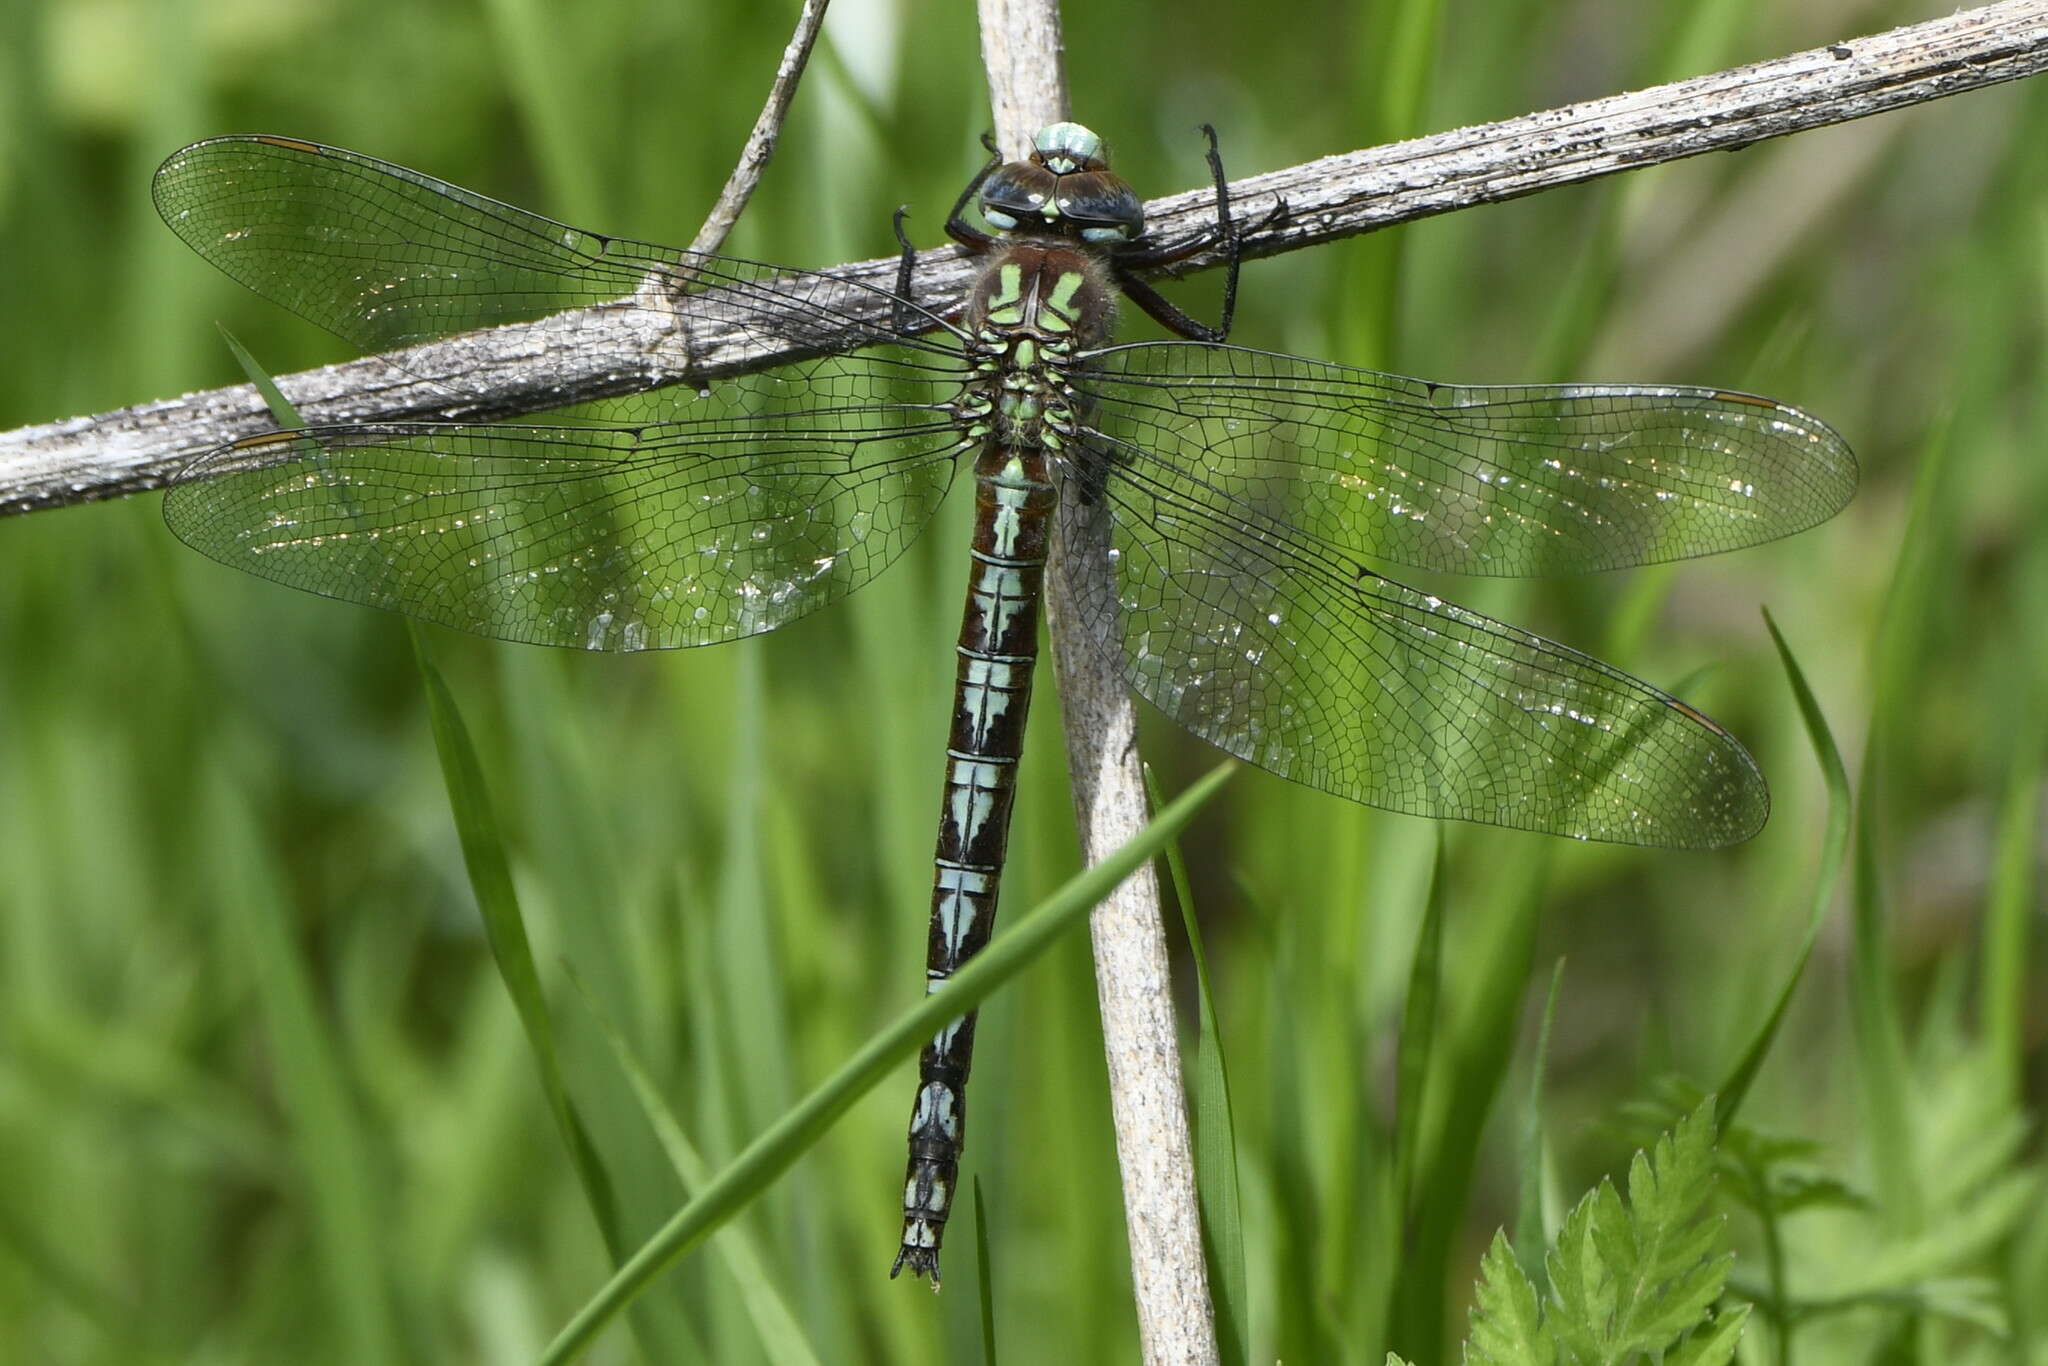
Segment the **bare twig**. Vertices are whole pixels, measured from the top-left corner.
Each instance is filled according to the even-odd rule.
[[[1840,122],[2048,70],[2048,0],[2006,0],[1916,25],[1650,89],[1336,156],[1238,181],[1231,192],[1253,212],[1275,195],[1288,200],[1291,216],[1247,242],[1247,254],[1263,256],[1457,209]],[[428,344],[392,360],[372,358],[285,377],[279,386],[310,423],[474,417],[522,413],[674,383],[685,372],[703,380],[767,368],[804,354],[799,344],[735,329],[681,358],[635,326],[627,310],[590,309]],[[252,387],[236,386],[0,434],[0,514],[95,500],[161,486],[184,455],[271,429],[267,409]],[[1211,200],[1207,187],[1148,203],[1146,220],[1163,236],[1182,236],[1205,223]],[[949,248],[921,254],[917,269],[920,292],[931,303],[956,298],[974,268]],[[897,261],[886,257],[832,272],[883,291],[894,282]],[[886,328],[889,310],[884,295],[852,292],[847,304]]]
[[[717,252],[744,209],[775,149],[780,130],[821,26],[829,0],[805,0],[793,35],[786,47],[766,104],[753,127],[740,159],[713,208],[690,245],[693,252]]]
[[[1142,1356],[1148,1366],[1209,1366],[1219,1360],[1202,1240],[1158,880],[1149,863],[1118,887],[1091,915],[1091,933]],[[1077,623],[1080,615],[1068,596],[1068,576],[1057,569],[1047,576],[1053,660],[1063,713],[1075,812],[1084,859],[1093,865],[1131,841],[1148,821],[1146,794],[1138,756],[1136,706],[1116,662]],[[980,0],[982,43],[999,146],[1012,158],[1022,157],[1035,130],[1069,116],[1057,0]],[[1055,526],[1055,555],[1065,562],[1105,565],[1107,557],[1087,550],[1107,543],[1107,522],[1075,497],[1064,497]]]
[[[1031,138],[1041,127],[1071,118],[1071,100],[1065,77],[1065,53],[1057,0],[980,0],[978,7],[983,58],[998,145],[1006,156],[1019,160],[1027,153]]]

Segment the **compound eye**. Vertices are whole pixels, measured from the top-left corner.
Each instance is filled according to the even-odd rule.
[[[1011,162],[999,167],[984,184],[979,201],[983,217],[994,227],[1003,231],[1015,230],[1022,222],[1041,218],[1052,204],[1056,178],[1043,168],[1027,162]]]
[[[1143,203],[1125,181],[1110,172],[1079,172],[1062,177],[1059,183],[1059,209],[1066,218],[1079,226],[1084,240],[1103,242],[1134,239],[1144,231]]]

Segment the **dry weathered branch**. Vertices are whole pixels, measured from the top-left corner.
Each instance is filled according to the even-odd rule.
[[[1121,884],[1091,915],[1091,937],[1142,1357],[1147,1366],[1210,1366],[1219,1360],[1203,1247],[1158,879],[1149,864]],[[1084,860],[1093,865],[1128,843],[1143,829],[1149,815],[1138,752],[1136,707],[1116,661],[1083,630],[1067,625],[1078,616],[1068,599],[1065,573],[1048,574],[1052,653],[1065,728],[1074,807]],[[999,145],[1010,158],[1023,156],[1034,130],[1069,116],[1057,0],[980,0],[982,43]],[[1099,512],[1068,496],[1055,523],[1055,556],[1101,566],[1107,558],[1078,548],[1102,545],[1109,531]]]
[[[769,95],[738,161],[718,200],[690,245],[692,251],[703,253],[717,252],[753,193],[775,149],[780,130],[824,18],[828,0],[805,0],[793,36],[787,45]]]
[[[1232,193],[1251,214],[1276,195],[1289,201],[1290,218],[1247,243],[1248,255],[1263,256],[1427,216],[1847,120],[2048,70],[2048,0],[2008,0],[1931,21],[1664,86],[1328,158],[1235,182]],[[286,377],[280,384],[311,422],[504,415],[673,383],[684,367],[620,323],[623,313],[600,308],[416,347],[399,365],[373,358]],[[161,485],[184,455],[270,429],[267,411],[252,387],[238,386],[0,434],[0,514],[117,496]],[[692,373],[708,377],[766,368],[800,354],[792,344],[735,333],[696,359]],[[955,297],[973,268],[948,248],[923,254],[917,267],[921,293],[932,301]],[[1196,190],[1152,202],[1146,209],[1156,232],[1180,235],[1208,220],[1209,192]],[[835,273],[885,289],[896,276],[893,258],[855,264]],[[879,326],[887,307],[876,294],[864,302]],[[434,378],[457,375],[466,399]]]

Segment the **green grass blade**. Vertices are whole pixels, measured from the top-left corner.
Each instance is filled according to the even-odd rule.
[[[117,1343],[123,1352],[140,1361],[182,1359],[190,1355],[190,1346],[181,1351],[168,1344],[157,1350],[143,1335],[151,1331],[152,1319],[137,1312],[137,1307],[126,1289],[95,1281],[95,1272],[79,1264],[59,1240],[45,1236],[43,1231],[16,1216],[7,1202],[8,1189],[0,1186],[0,1263],[10,1264],[10,1274],[32,1287],[35,1293],[67,1306]]]
[[[550,22],[566,22],[565,13],[531,0],[491,0],[482,7],[512,88],[514,107],[521,111],[557,208],[574,222],[597,223],[609,217],[590,149],[598,143],[588,129],[578,129],[580,120],[571,92],[574,82],[562,80],[560,40],[549,28]]]
[[[622,1251],[613,1185],[568,1092],[560,1067],[552,1018],[532,955],[502,838],[473,743],[450,690],[428,656],[422,632],[408,620],[407,625],[427,702],[431,727],[472,891],[477,901],[493,957],[525,1031],[549,1105],[605,1244],[615,1260]]]
[[[1923,1213],[1915,1156],[1915,1121],[1908,1089],[1909,1065],[1891,949],[1882,864],[1892,845],[1886,823],[1884,775],[1895,760],[1904,768],[1904,744],[1918,723],[1922,673],[1936,612],[1935,585],[1946,580],[1950,521],[1946,472],[1953,443],[1945,426],[1931,434],[1916,474],[1899,557],[1886,589],[1874,643],[1873,700],[1855,828],[1849,987],[1865,1137],[1869,1143],[1879,1197],[1901,1227],[1917,1228]]]
[[[981,1180],[977,1173],[973,1181],[973,1205],[975,1217],[975,1241],[977,1276],[977,1294],[984,1366],[997,1366],[992,1276],[986,1208]]]
[[[2025,1092],[2030,920],[2040,903],[2035,873],[2037,833],[2041,808],[2041,774],[2048,755],[2048,728],[2038,710],[2031,712],[2015,747],[1999,814],[1983,936],[1983,976],[1982,1029],[1997,1072],[2015,1102]]]
[[[1481,1135],[1513,1051],[1519,1017],[1529,979],[1551,856],[1548,845],[1530,844],[1500,881],[1484,944],[1467,967],[1468,1004],[1446,1032],[1446,1047],[1439,1049],[1447,1081],[1441,1102],[1433,1105],[1426,1163],[1418,1162],[1416,1189],[1426,1194],[1412,1221],[1410,1248],[1397,1277],[1390,1332],[1396,1346],[1412,1357],[1436,1357],[1443,1324],[1446,1274],[1463,1232],[1464,1209],[1476,1174]]]
[[[430,659],[422,632],[409,618],[405,623],[428,706],[430,723],[465,864],[495,962],[518,1013],[536,1061],[543,1089],[605,1243],[615,1262],[622,1250],[612,1183],[567,1090],[561,1072],[552,1023],[510,873],[509,862],[475,749],[451,691]],[[225,327],[221,333],[244,371],[258,388],[280,426],[292,430],[306,425],[268,373]]]
[[[267,1028],[280,1096],[290,1127],[300,1177],[311,1208],[312,1238],[338,1336],[339,1359],[368,1366],[405,1361],[390,1290],[383,1277],[389,1216],[351,1096],[339,1046],[318,1004],[318,993],[283,914],[291,902],[245,800],[214,775],[201,791],[216,840],[217,901],[226,929],[243,954]]]
[[[1732,1123],[1775,1039],[1816,944],[1828,910],[1833,901],[1847,855],[1852,805],[1847,771],[1826,719],[1793,653],[1767,609],[1763,618],[1780,658],[1816,758],[1823,773],[1827,794],[1827,819],[1805,935],[1793,965],[1773,1007],[1747,1049],[1718,1088],[1717,1122],[1724,1128]]]
[[[264,399],[273,419],[282,429],[295,430],[306,425],[293,405],[284,397],[269,373],[224,325],[219,325],[218,331],[243,371]]]
[[[821,1360],[785,1301],[775,1288],[778,1283],[752,1234],[736,1224],[720,1231],[715,1240],[769,1359],[785,1366],[816,1366]],[[705,1163],[658,1087],[609,1014],[602,1009],[581,980],[571,975],[584,1003],[606,1039],[614,1059],[632,1089],[644,1115],[686,1192],[701,1189],[709,1178]]]
[[[1235,765],[1225,763],[1198,781],[1128,844],[1072,880],[969,963],[944,986],[872,1038],[842,1066],[760,1136],[634,1254],[572,1318],[540,1359],[547,1366],[570,1361],[662,1271],[764,1190],[826,1132],[847,1109],[944,1024],[976,1006],[1045,951],[1190,820],[1225,782]]]
[[[1208,974],[1207,961],[1187,869],[1177,840],[1166,843],[1164,854],[1195,969],[1198,1017],[1194,1078],[1194,1139],[1198,1197],[1220,1358],[1233,1363],[1247,1360],[1248,1288],[1244,1251],[1235,1118],[1225,1057]],[[1148,798],[1155,811],[1163,802],[1150,765],[1144,767]]]
[[[1421,133],[1444,23],[1444,6],[1436,0],[1418,0],[1414,3],[1373,8],[1365,25],[1366,47],[1378,68],[1360,112],[1370,142],[1392,142]],[[1351,303],[1347,318],[1351,357],[1361,363],[1387,368],[1400,353],[1402,267],[1409,239],[1406,234],[1384,234],[1364,241],[1350,259],[1340,291]]]
[[[1441,944],[1448,881],[1444,837],[1440,826],[1431,831],[1435,840],[1435,856],[1430,889],[1412,960],[1397,1053],[1396,1129],[1392,1159],[1393,1189],[1404,1221],[1418,1208],[1414,1180],[1428,1075],[1434,1053],[1442,980]]]
[[[1519,1185],[1513,1243],[1517,1259],[1526,1268],[1539,1296],[1547,1292],[1547,1269],[1543,1255],[1548,1243],[1543,1214],[1544,1136],[1542,1121],[1542,1098],[1552,1030],[1561,993],[1564,960],[1560,958],[1554,967],[1535,1050],[1518,1143]]]

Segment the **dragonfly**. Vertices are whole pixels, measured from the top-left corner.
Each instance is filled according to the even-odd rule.
[[[988,942],[996,910],[1048,572],[1075,605],[1074,626],[1117,661],[1132,691],[1207,743],[1282,777],[1377,808],[1596,840],[1696,850],[1741,842],[1764,824],[1769,796],[1757,763],[1728,731],[1688,704],[1587,655],[1398,582],[1379,566],[1509,577],[1609,570],[1752,546],[1823,522],[1854,493],[1857,465],[1840,435],[1799,408],[1720,388],[1629,385],[1470,386],[1424,381],[1228,344],[1243,240],[1209,129],[1214,222],[1176,242],[1147,237],[1142,203],[1088,128],[1062,122],[1039,131],[1025,160],[988,159],[954,203],[945,229],[979,269],[964,299],[920,304],[906,237],[895,287],[588,232],[359,153],[270,135],[219,137],[177,151],[156,172],[152,197],[170,228],[227,275],[368,352],[599,306],[672,338],[687,358],[734,334],[794,343],[809,356],[754,375],[682,374],[682,384],[515,422],[404,421],[315,426],[242,439],[191,459],[165,495],[168,527],[199,552],[281,584],[502,640],[608,652],[710,645],[775,629],[841,599],[877,575],[917,538],[963,467],[972,468],[975,514],[940,798],[925,972],[933,991]],[[958,1186],[976,1017],[951,1022],[923,1048],[910,1121],[902,1235],[892,1270],[932,1279]],[[1221,321],[1203,324],[1139,276],[1208,249],[1227,258]],[[1159,320],[1169,340],[1111,342],[1119,298]],[[1101,533],[1049,554],[1056,517],[1092,518]]]

